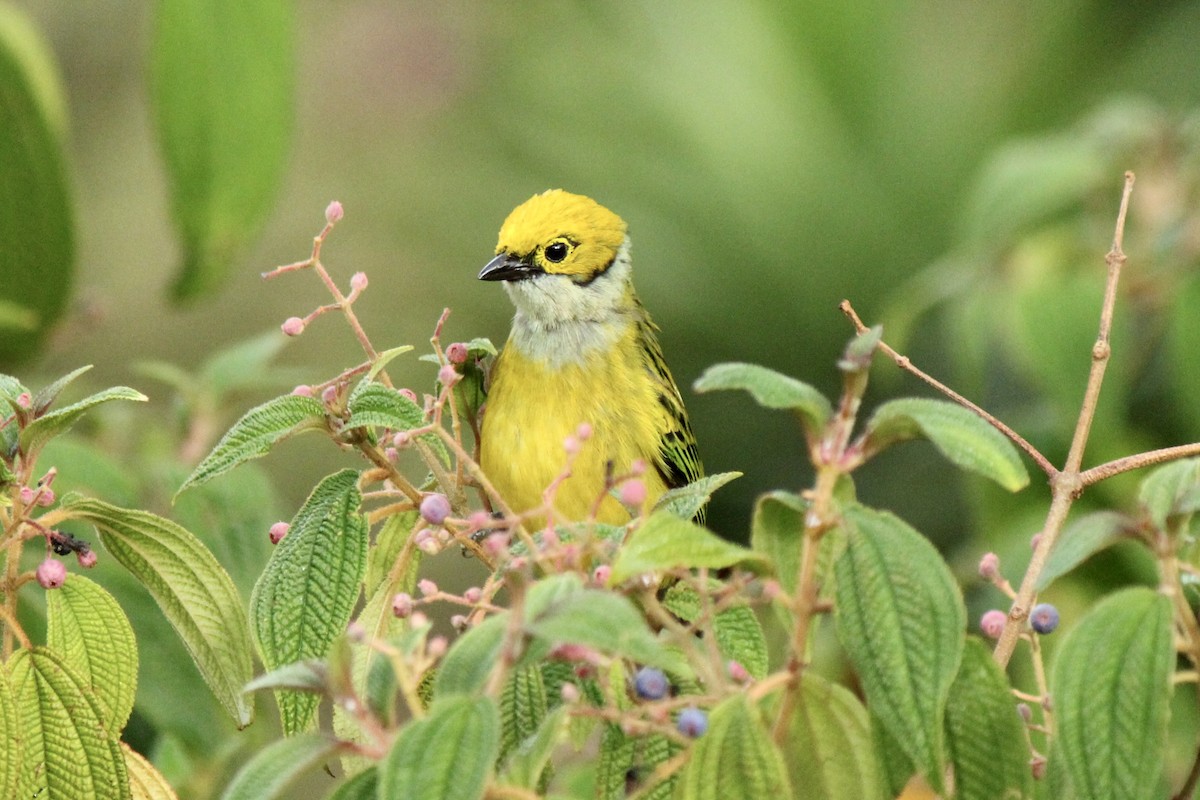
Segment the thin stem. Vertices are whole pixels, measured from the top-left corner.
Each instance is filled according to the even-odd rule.
[[[1042,471],[1052,478],[1058,471],[1048,459],[1035,447],[1009,426],[981,407],[914,365],[909,357],[902,355],[881,340],[877,348],[894,361],[899,368],[912,374],[953,401],[974,412],[1002,433],[1034,460]],[[839,309],[850,319],[859,333],[868,330],[848,300],[843,300],[839,305]]]
[[[1085,487],[1121,473],[1191,456],[1200,455],[1200,443],[1190,443],[1146,452],[1113,460],[1086,470],[1080,474],[1080,479]]]

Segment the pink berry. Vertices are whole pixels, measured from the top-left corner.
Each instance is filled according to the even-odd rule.
[[[643,459],[637,459],[632,462],[630,469],[630,472],[635,478],[645,474],[647,470],[647,462]]]
[[[606,563],[595,568],[592,574],[593,582],[599,585],[606,585],[611,577],[612,567]]]
[[[467,629],[467,619],[466,615],[460,614],[451,615],[450,623],[455,630],[461,632]]]
[[[580,441],[586,441],[591,438],[593,431],[592,424],[585,422],[578,424],[575,435]]]
[[[418,582],[417,586],[423,597],[429,597],[438,593],[439,588],[433,580],[429,579],[423,579]]]
[[[335,385],[331,385],[326,387],[322,390],[321,397],[322,402],[331,407],[336,401],[338,397],[338,387]]]
[[[993,552],[988,552],[982,556],[978,568],[979,575],[984,579],[989,581],[997,579],[1000,574],[1000,564],[998,555]]]
[[[414,403],[419,405],[418,397],[412,389],[408,388],[402,388],[397,391],[400,395]]]
[[[469,354],[466,344],[460,342],[456,342],[449,345],[446,349],[446,356],[451,364],[459,365],[463,364],[467,361]]]
[[[478,603],[482,598],[482,589],[479,587],[469,587],[464,593],[463,597],[466,602],[472,604]]]
[[[399,593],[393,596],[392,605],[393,614],[399,618],[404,618],[408,617],[413,613],[414,605],[413,597],[406,593]]]
[[[443,366],[439,369],[438,376],[438,381],[444,386],[452,386],[459,381],[461,377],[453,365],[448,364]]]
[[[646,501],[647,495],[647,490],[644,482],[639,479],[636,478],[627,480],[621,484],[619,493],[621,501],[624,505],[632,507],[640,507]]]
[[[486,528],[491,524],[492,520],[491,515],[481,509],[472,513],[468,518],[468,522],[472,529],[479,530]]]
[[[40,506],[47,507],[51,505],[55,502],[55,492],[47,486],[43,486],[41,489],[37,499],[37,504]]]
[[[560,695],[564,703],[574,703],[579,701],[581,695],[578,687],[573,682],[564,682],[560,689]]]
[[[393,435],[392,442],[395,448],[400,449],[405,449],[412,445],[412,434],[408,431],[398,431]]]
[[[420,504],[420,513],[423,519],[434,525],[441,525],[451,513],[451,505],[446,495],[435,493],[424,496]]]
[[[980,622],[980,628],[984,634],[990,638],[998,639],[1003,631],[1007,618],[1007,614],[1002,611],[993,609],[988,611],[982,615]]]
[[[727,666],[730,678],[737,683],[744,683],[749,681],[751,677],[746,668],[739,662],[735,660],[730,660]]]
[[[28,392],[21,392],[16,399],[17,405],[23,409],[28,409],[32,407],[32,395]]]
[[[272,544],[278,544],[286,535],[290,528],[290,524],[284,521],[280,521],[271,525],[269,532],[269,538]]]
[[[494,557],[498,556],[507,550],[509,544],[510,538],[507,533],[499,532],[488,535],[483,542],[483,548],[487,554]]]
[[[19,492],[19,497],[22,504],[27,506],[33,504],[37,495],[36,490],[28,486],[21,486]]]
[[[312,386],[308,385],[298,385],[292,390],[291,394],[295,396],[310,397],[314,396],[314,391]]]
[[[306,325],[305,321],[301,318],[294,316],[285,320],[281,327],[282,332],[289,336],[299,336],[304,330]]]
[[[343,218],[344,214],[344,210],[342,205],[338,200],[331,201],[325,210],[325,218],[329,224],[335,224]]]
[[[57,559],[48,557],[37,566],[36,575],[39,585],[46,589],[56,589],[61,587],[65,581],[67,572],[65,565]]]
[[[96,565],[98,558],[95,552],[90,549],[76,552],[78,564],[85,569],[91,569]]]
[[[444,636],[434,636],[429,641],[426,649],[429,656],[434,658],[438,658],[445,654],[448,649],[448,639]]]
[[[361,271],[353,274],[350,281],[350,285],[353,292],[361,292],[367,287],[369,282],[366,273]]]
[[[576,456],[582,450],[582,444],[580,439],[577,436],[571,435],[565,438],[563,442],[563,448],[566,454],[570,456]]]

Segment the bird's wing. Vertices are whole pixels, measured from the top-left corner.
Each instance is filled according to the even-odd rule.
[[[696,442],[680,392],[665,361],[657,336],[657,328],[643,309],[638,325],[639,343],[644,354],[646,367],[656,385],[658,401],[665,412],[662,418],[663,423],[655,465],[668,487],[672,488],[685,485],[703,476],[703,469],[697,449]]]

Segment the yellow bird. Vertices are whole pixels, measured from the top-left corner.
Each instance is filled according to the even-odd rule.
[[[556,189],[536,195],[516,208],[501,226],[495,257],[479,273],[480,280],[501,281],[516,309],[511,333],[494,366],[481,431],[481,467],[514,511],[523,512],[541,505],[544,491],[564,468],[564,441],[586,422],[593,431],[576,458],[571,475],[557,490],[554,507],[568,519],[583,520],[604,494],[607,476],[627,474],[635,460],[643,460],[647,467],[643,478],[651,504],[666,490],[695,480],[704,474],[680,392],[664,360],[653,322],[635,293],[631,275],[630,242],[623,219],[590,198]],[[630,518],[620,503],[610,496],[604,498],[596,519],[619,525]]]

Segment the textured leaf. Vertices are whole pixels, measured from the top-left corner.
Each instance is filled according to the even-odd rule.
[[[1190,517],[1200,506],[1200,459],[1193,458],[1176,461],[1158,467],[1148,474],[1140,485],[1138,499],[1140,505],[1157,528],[1169,532],[1178,517]]]
[[[848,546],[835,562],[836,590],[836,619],[839,637],[861,679],[870,709],[933,785],[941,783],[944,706],[960,662],[967,616],[956,582],[934,547],[920,534],[894,515],[851,504],[843,510],[843,524]]]
[[[623,656],[642,664],[667,667],[673,662],[671,656],[650,630],[643,616],[628,598],[609,592],[593,589],[584,589],[570,595],[542,612],[529,616],[525,632],[551,646],[567,643],[584,645],[608,654]]]
[[[358,472],[344,469],[323,479],[294,518],[288,533],[276,547],[252,593],[250,607],[254,633],[265,666],[272,670],[293,662],[324,657],[333,641],[344,632],[360,594],[365,573],[369,531],[365,516],[360,512],[361,494],[357,486]],[[277,693],[285,733],[292,734],[311,725],[319,697],[285,690]]]
[[[499,761],[505,760],[515,748],[537,731],[547,712],[548,700],[539,665],[533,665],[514,670],[508,679],[500,696],[501,734]]]
[[[6,663],[0,661],[0,797],[15,797],[24,756],[25,732],[23,728],[21,709],[12,687]]]
[[[76,498],[67,506],[72,516],[94,524],[106,549],[145,586],[177,633],[219,702],[241,728],[250,723],[253,715],[252,701],[242,694],[242,686],[252,678],[252,652],[245,610],[232,580],[206,547],[192,533],[173,522],[150,513],[123,509],[89,498]]]
[[[570,722],[566,707],[560,705],[548,714],[544,716],[533,734],[523,738],[508,756],[498,781],[503,784],[532,790],[536,790],[541,782],[546,769],[550,764],[550,758],[556,746],[566,740],[568,734]]]
[[[186,300],[210,293],[223,283],[236,253],[257,233],[270,210],[283,175],[292,128],[294,71],[292,8],[285,0],[162,0],[158,4],[151,46],[150,78],[156,125],[169,176],[173,219],[182,239],[185,262],[173,288],[176,298]]]
[[[278,442],[296,433],[322,428],[326,423],[324,405],[315,398],[293,395],[286,395],[274,399],[252,409],[236,422],[179,488],[177,494],[192,486],[206,482],[248,460],[264,455]]]
[[[1134,530],[1135,522],[1125,515],[1110,510],[1087,514],[1075,520],[1063,529],[1037,581],[1037,591],[1042,591],[1055,580],[1073,569],[1094,554],[1120,541]]]
[[[946,709],[946,740],[949,759],[953,767],[957,800],[1020,800],[1033,796],[1033,781],[1029,763],[1030,754],[1023,722],[1016,711],[1016,705],[1006,676],[993,659],[989,650],[977,639],[969,638],[964,649],[962,664],[951,690]]]
[[[123,728],[133,708],[136,692],[138,655],[132,627],[116,600],[102,587],[80,574],[69,573],[68,578],[59,590],[47,593],[47,645],[62,656],[63,661],[77,674],[89,682],[87,688],[93,692],[106,730],[116,732]]]
[[[379,767],[378,796],[382,798],[411,798],[415,800],[476,800],[483,796],[486,784],[498,754],[500,738],[499,713],[492,699],[452,696],[436,701],[427,716],[406,726]]]
[[[744,605],[733,605],[717,614],[712,623],[719,651],[726,659],[737,661],[757,680],[766,676],[768,667],[767,643],[761,626],[752,609]],[[702,611],[699,594],[687,584],[677,583],[669,588],[662,598],[663,606],[675,616],[688,623],[696,622]],[[713,581],[713,589],[720,585]]]
[[[878,408],[866,425],[865,450],[876,452],[896,443],[917,438],[927,438],[952,463],[990,479],[1009,491],[1018,491],[1029,483],[1028,475],[1014,446],[1006,437],[973,412],[954,403],[923,398],[905,398],[886,402]]]
[[[764,555],[773,566],[781,586],[790,594],[796,591],[800,559],[803,543],[804,520],[809,504],[797,494],[781,491],[776,491],[761,496],[756,503],[752,519],[750,541],[752,549]]]
[[[164,776],[143,756],[121,741],[121,750],[129,777],[132,800],[178,800],[176,793]]]
[[[455,641],[438,669],[435,686],[435,696],[439,697],[454,694],[471,694],[481,691],[485,686],[500,652],[505,631],[509,623],[509,611],[488,618],[466,632]]]
[[[810,385],[762,366],[743,363],[724,363],[709,367],[695,383],[693,388],[700,393],[716,390],[740,389],[749,392],[757,403],[765,408],[792,410],[800,417],[810,435],[814,435],[822,429],[832,413],[832,408],[827,398]]]
[[[661,572],[679,568],[685,569],[705,567],[717,569],[739,564],[752,569],[765,570],[768,566],[762,556],[721,538],[702,527],[665,511],[657,511],[650,515],[631,535],[619,551],[613,565],[611,581],[620,583],[646,573]]]
[[[222,800],[270,800],[295,797],[295,783],[302,775],[318,767],[337,753],[341,746],[337,741],[322,734],[309,733],[285,738],[274,742],[262,749],[238,771],[222,795]]]
[[[804,788],[803,797],[813,800],[881,800],[885,795],[882,775],[873,751],[869,716],[859,700],[847,689],[806,670],[801,676],[800,699],[790,718],[785,750],[788,754],[786,761],[792,786]]]
[[[70,429],[88,410],[100,404],[113,400],[147,401],[147,396],[127,387],[114,387],[94,394],[76,403],[50,412],[35,420],[22,431],[19,438],[20,446],[27,457],[31,457],[39,451],[46,442]]]
[[[33,397],[32,409],[35,414],[40,414],[50,407],[64,389],[78,377],[92,369],[92,364],[78,368],[52,382],[38,391]]]
[[[1111,594],[1095,605],[1061,643],[1055,660],[1051,684],[1058,734],[1055,755],[1061,757],[1075,793],[1090,800],[1132,800],[1145,797],[1160,779],[1165,752],[1171,690],[1171,677],[1175,664],[1171,602],[1167,597],[1144,587],[1131,587]]]
[[[25,16],[6,6],[0,8],[0,154],[0,207],[9,210],[0,219],[0,293],[9,308],[20,308],[19,325],[0,328],[0,362],[11,363],[35,355],[44,337],[66,308],[73,283],[75,247],[74,223],[62,135],[64,124],[58,76],[54,72],[49,51]]]
[[[742,476],[742,472],[723,472],[702,477],[684,486],[668,490],[656,501],[654,511],[663,510],[685,520],[691,520],[710,499],[712,495],[717,489]]]
[[[429,423],[422,408],[396,390],[375,382],[364,380],[358,384],[348,400],[347,407],[350,416],[344,427],[348,429],[370,426],[376,426],[396,431],[406,431],[425,426]],[[427,433],[417,438],[438,453],[444,463],[449,463],[449,454],[444,444],[436,433]]]
[[[130,784],[116,732],[106,730],[102,721],[103,712],[93,699],[84,679],[74,673],[56,652],[37,646],[31,650],[20,650],[9,661],[11,681],[21,711],[25,753],[17,797],[38,797],[41,791],[49,798],[87,798],[91,800],[131,800]]]
[[[695,742],[688,761],[680,777],[675,796],[683,800],[723,800],[734,797],[744,800],[776,800],[792,796],[784,759],[763,724],[757,711],[743,694],[735,694],[716,706],[710,714],[708,731]]]

